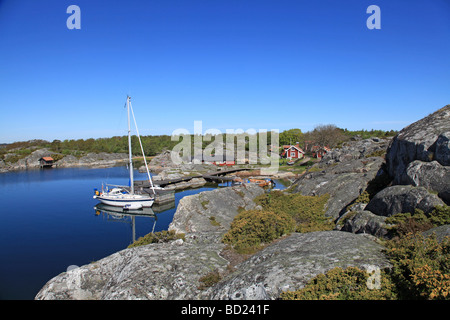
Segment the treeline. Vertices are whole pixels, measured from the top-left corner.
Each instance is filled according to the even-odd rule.
[[[128,136],[115,136],[110,138],[86,139],[54,140],[51,142],[43,140],[33,140],[22,142],[16,142],[8,144],[2,144],[0,148],[0,159],[4,158],[5,154],[12,153],[20,154],[26,151],[41,148],[47,148],[52,151],[66,155],[71,155],[80,156],[86,153],[94,152],[119,153],[128,153]],[[298,143],[302,148],[308,143],[331,147],[336,147],[353,137],[359,136],[363,139],[371,137],[385,138],[394,136],[398,131],[368,130],[351,131],[346,129],[337,128],[335,125],[319,125],[311,131],[303,133],[300,129],[291,129],[283,131],[279,133],[279,146]],[[146,156],[153,156],[158,154],[165,150],[170,150],[181,141],[181,137],[172,142],[172,137],[167,135],[141,136],[142,145]],[[132,151],[133,155],[141,155],[140,147],[137,136],[132,136]],[[248,134],[241,135],[237,134],[234,137],[235,147],[238,143],[238,140],[244,136],[246,150],[248,150],[250,141]],[[203,149],[218,138],[202,136],[202,147]],[[271,144],[271,132],[267,132],[267,145]],[[190,139],[192,147],[194,146],[195,136],[191,134]],[[259,133],[256,133],[256,142],[259,146]],[[226,143],[227,139],[225,133],[221,140]]]
[[[47,148],[51,151],[65,155],[70,155],[81,156],[87,153],[97,153],[101,152],[112,153],[128,153],[128,136],[116,136],[110,138],[86,139],[54,140],[51,142],[44,140],[35,140],[16,142],[2,145],[0,149],[0,160],[5,158],[7,154],[22,154],[26,151],[29,155],[33,149]],[[171,141],[171,136],[164,135],[158,136],[142,136],[141,139],[146,156],[153,156],[160,153],[164,150],[173,148],[178,142],[176,141]],[[132,136],[132,151],[133,155],[141,155],[140,147],[137,136]]]
[[[332,124],[328,124],[326,125],[318,125],[313,130],[304,133],[299,129],[292,129],[281,132],[279,136],[279,142],[280,146],[285,145],[295,144],[299,143],[300,147],[304,147],[311,144],[330,147],[330,148],[339,147],[345,142],[353,138],[358,137],[362,139],[365,139],[373,137],[384,138],[389,138],[394,136],[399,132],[392,130],[388,131],[380,130],[361,130],[353,131],[346,129],[339,128]]]
[[[50,149],[53,151],[64,154],[73,154],[74,151],[85,152],[92,152],[123,153],[128,153],[128,136],[116,136],[111,138],[88,139],[68,140],[60,141],[55,139],[50,145]],[[171,136],[165,135],[160,135],[158,136],[141,136],[142,145],[146,156],[153,156],[160,153],[164,150],[173,148],[178,142],[171,141]],[[140,147],[137,136],[131,136],[132,154],[135,155],[140,155],[141,153]]]

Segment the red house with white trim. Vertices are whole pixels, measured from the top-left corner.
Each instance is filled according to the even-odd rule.
[[[296,145],[285,145],[283,146],[283,150],[284,150],[281,155],[282,158],[293,159],[300,159],[304,157],[305,152],[300,148],[298,144]]]

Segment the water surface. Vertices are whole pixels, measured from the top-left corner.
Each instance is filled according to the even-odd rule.
[[[93,188],[100,188],[102,182],[124,185],[128,183],[128,171],[124,166],[104,169],[70,168],[58,169],[36,170],[0,174],[0,190],[1,198],[0,221],[0,299],[33,299],[42,286],[53,277],[66,270],[69,265],[83,265],[98,260],[127,247],[135,239],[153,231],[167,230],[178,202],[183,196],[213,189],[213,187],[176,192],[175,203],[171,208],[156,214],[156,218],[137,216],[133,219],[129,216],[112,215],[94,210],[97,200],[93,199]],[[145,179],[145,175],[135,171],[135,179]]]
[[[185,196],[216,188],[217,184],[195,189],[189,189],[175,193],[175,202],[166,208],[153,208],[157,216],[130,216],[101,212],[93,208],[100,202],[92,198],[94,188],[101,188],[101,182],[122,185],[127,184],[129,174],[126,166],[102,169],[78,168],[66,168],[39,170],[32,170],[0,174],[0,299],[32,299],[48,280],[67,270],[68,266],[89,264],[125,248],[136,239],[153,231],[167,230],[180,199]],[[135,180],[146,180],[146,174],[135,171]],[[277,188],[283,189],[285,187],[277,181]]]

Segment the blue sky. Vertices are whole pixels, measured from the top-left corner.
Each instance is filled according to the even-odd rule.
[[[0,0],[0,143],[35,139],[81,139],[125,135],[126,117],[124,106],[127,93],[131,96],[141,135],[171,134],[175,129],[184,128],[193,133],[194,120],[202,120],[204,129],[280,129],[301,128],[305,133],[319,124],[331,124],[350,129],[400,129],[450,103],[450,0],[308,0],[208,0],[120,1],[48,0],[38,1]],[[81,30],[68,30],[66,9],[73,3],[81,8]],[[368,5],[377,4],[381,10],[381,29],[369,30],[366,25]]]

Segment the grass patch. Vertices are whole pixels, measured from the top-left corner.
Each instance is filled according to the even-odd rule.
[[[207,204],[208,205],[210,201],[209,200],[205,200],[201,202],[201,204],[204,210],[208,209],[207,208]]]
[[[220,226],[220,224],[217,220],[216,222],[216,218],[214,216],[210,216],[209,218],[211,225],[216,226]]]
[[[294,194],[286,194],[280,191],[273,191],[255,198],[255,202],[263,207],[263,210],[278,212],[289,215],[294,221],[295,227],[294,231],[299,232],[308,232],[330,230],[334,229],[334,225],[331,218],[325,217],[325,206],[329,198],[328,194],[320,196],[304,196],[298,193]]]
[[[254,200],[256,204],[261,206],[263,210],[242,210],[234,219],[229,230],[223,237],[223,242],[231,245],[238,253],[245,254],[254,253],[264,245],[292,232],[308,232],[328,230],[332,230],[334,226],[331,218],[325,217],[325,205],[329,199],[329,195],[317,196],[304,196],[300,194],[286,194],[280,191],[272,191],[272,192],[259,196]]]
[[[202,283],[198,287],[199,290],[204,290],[218,283],[222,278],[222,277],[218,271],[219,270],[216,270],[212,271],[207,274],[199,279],[200,283]]]
[[[143,237],[138,238],[138,239],[128,246],[128,248],[132,248],[136,247],[153,243],[158,243],[169,242],[174,240],[181,239],[185,240],[185,234],[183,233],[177,233],[176,234],[174,230],[168,231],[165,230],[160,232],[150,233],[148,234]]]
[[[386,150],[385,149],[381,149],[379,150],[374,151],[371,153],[366,155],[365,158],[374,157],[381,157],[385,158],[386,154]]]

